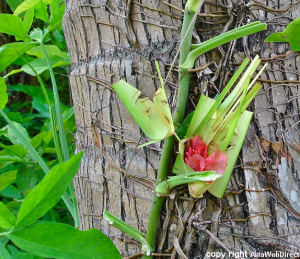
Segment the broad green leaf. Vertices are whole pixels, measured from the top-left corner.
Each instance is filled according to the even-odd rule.
[[[8,185],[5,189],[0,192],[0,196],[11,199],[20,199],[21,197],[21,196],[17,189],[12,185]]]
[[[6,246],[9,241],[9,239],[8,238],[4,236],[0,236],[0,243],[1,243]]]
[[[8,236],[14,244],[23,250],[41,257],[50,258],[77,259],[100,259],[104,258],[117,259],[121,259],[121,256],[116,248],[110,239],[106,237],[103,233],[96,229],[92,229],[85,231],[81,231],[69,225],[50,222],[45,223],[39,223],[18,231],[11,232]]]
[[[53,45],[45,45],[45,48],[49,57],[53,56],[65,58],[68,58],[68,55],[60,50],[57,46]],[[43,51],[41,47],[42,46],[37,46],[26,52],[26,54],[30,55],[35,56],[38,58],[44,58],[45,56]]]
[[[10,244],[7,244],[7,249],[12,255],[12,256],[20,250],[15,246]]]
[[[45,58],[38,58],[29,63],[32,65],[38,74],[40,74],[49,69]],[[51,56],[49,57],[52,68],[53,68],[61,66],[67,66],[70,64],[70,60],[69,57],[53,56]],[[12,70],[8,75],[10,75],[18,73],[24,71],[24,72],[33,76],[35,76],[35,74],[30,67],[26,64],[22,66],[21,69],[16,70]]]
[[[6,1],[10,7],[13,12],[14,12],[17,7],[24,1],[22,0],[6,0]]]
[[[15,216],[12,214],[2,202],[0,202],[0,227],[4,229],[9,229],[15,226],[16,220]]]
[[[27,63],[25,62],[30,62],[34,60],[36,58],[26,55],[27,54],[23,54],[20,58],[20,56],[11,64],[15,65],[22,66],[25,64]],[[7,77],[6,75],[5,78]]]
[[[15,163],[23,163],[24,161],[23,159],[17,156],[13,155],[8,151],[6,150],[2,150],[4,151],[0,151],[0,169],[5,168],[7,165]]]
[[[4,245],[0,242],[0,259],[13,259],[12,257]]]
[[[38,0],[25,0],[22,4],[17,7],[14,13],[14,15],[18,15],[26,11],[32,7],[33,7],[40,1]]]
[[[23,118],[20,112],[9,112],[6,114],[9,119],[13,121],[21,124],[31,121],[34,117],[28,117],[30,116],[24,117]],[[10,107],[11,109],[11,106]]]
[[[141,92],[129,84],[122,80],[113,85],[113,87],[123,103],[134,119],[147,136],[155,141],[159,141],[173,134],[174,128],[171,114],[164,89],[160,87],[156,92],[152,101],[148,98],[139,98]]]
[[[51,14],[50,19],[50,24],[51,28],[50,29],[51,31],[56,29],[61,28],[62,21],[65,9],[65,3],[60,0],[53,0],[51,4],[50,5],[50,10]]]
[[[289,42],[290,44],[291,50],[296,51],[300,51],[300,36],[299,38],[300,32],[300,17],[299,17],[294,20],[285,28],[283,32],[277,32],[272,34],[265,39],[265,42]]]
[[[3,135],[6,137],[14,144],[20,144],[21,142],[18,135],[16,135],[16,134],[10,125],[7,125],[1,130],[6,129],[7,129],[7,132]],[[21,135],[22,134],[29,142],[30,140],[29,135],[26,129],[20,124],[12,121],[13,122],[11,122]]]
[[[32,25],[34,16],[34,8],[30,8],[26,13],[24,17],[23,22],[24,29],[26,34],[28,33]]]
[[[38,175],[36,170],[35,169],[35,165],[29,164],[22,164],[19,168],[17,172],[17,179],[16,179],[18,190],[22,193],[23,193],[28,190],[30,190],[34,188],[38,180]]]
[[[47,10],[47,5],[42,1],[44,0],[40,0],[35,4],[34,8],[35,16],[37,19],[41,19],[43,21],[47,23],[49,23],[48,13]]]
[[[21,203],[20,201],[13,200],[11,201],[7,203],[6,202],[6,207],[9,209],[14,209],[15,207],[15,210],[18,210]],[[1,243],[1,239],[0,241]]]
[[[21,40],[19,39],[25,40],[26,32],[25,34],[24,26],[21,19],[19,17],[9,14],[0,14],[0,32],[15,36],[17,40]]]
[[[69,57],[53,56],[51,56],[49,57],[52,68],[58,67],[61,66],[67,66],[70,64],[70,60]],[[38,74],[40,74],[45,71],[49,69],[45,58],[38,58],[33,61],[30,64],[34,67]],[[30,67],[27,64],[23,66],[22,69],[24,72],[33,76],[35,75],[32,71]]]
[[[10,85],[9,88],[12,91],[16,91],[25,93],[31,97],[33,97],[32,98],[37,96],[40,97],[44,97],[43,91],[42,91],[41,87],[36,86],[32,86],[28,85],[19,84],[17,85]],[[49,97],[50,101],[54,103],[54,99],[53,92],[50,90],[46,89],[48,97]]]
[[[8,101],[8,97],[6,92],[7,88],[7,86],[6,85],[3,77],[0,77],[0,109],[4,110],[3,109],[5,108],[6,104]]]
[[[35,136],[35,138],[34,136],[30,142],[31,145],[35,148],[41,144],[41,143],[43,144],[43,148],[46,148],[49,144],[52,139],[53,139],[53,135],[52,131],[47,131],[49,132],[42,132]]]
[[[69,161],[59,164],[51,169],[50,171],[38,185],[27,195],[22,204],[19,211],[17,218],[17,227],[22,228],[29,225],[34,223],[55,205],[60,199],[72,181],[77,172],[82,158],[83,152],[81,152],[76,155],[72,157]]]
[[[24,147],[24,146],[17,144],[11,146],[5,145],[1,143],[0,142],[0,147],[7,151],[11,154],[16,156],[20,158],[24,158],[27,153],[27,151]],[[5,152],[1,153],[2,155],[3,157],[5,154]]]
[[[44,259],[42,258],[28,253],[17,251],[19,252],[17,252],[13,254],[11,255],[13,255],[13,259]]]
[[[37,97],[33,97],[32,105],[34,109],[35,109],[39,112],[39,116],[41,117],[50,118],[49,106],[48,105],[44,97],[35,96]]]
[[[33,47],[37,45],[37,43],[30,43],[22,42],[18,42],[16,43],[12,43],[6,44],[0,47],[0,61],[1,59],[0,66],[0,73],[4,71],[3,70],[13,63],[18,57],[19,59],[19,55],[22,55],[27,51]]]
[[[15,171],[9,171],[11,172],[4,173],[0,175],[0,191],[2,191],[4,189],[10,184],[14,181],[16,180],[17,172],[17,170],[13,170]]]

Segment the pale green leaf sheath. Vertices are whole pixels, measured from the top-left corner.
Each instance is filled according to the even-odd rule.
[[[114,89],[123,103],[134,119],[146,135],[150,138],[154,140],[153,142],[159,141],[173,134],[174,132],[174,128],[171,114],[164,89],[160,88],[156,91],[152,102],[148,97],[144,98],[138,98],[142,94],[139,90],[122,80],[113,85]]]
[[[236,84],[230,95],[223,101],[224,98],[230,89],[235,83],[249,61],[250,60],[246,59],[220,95],[216,101],[203,95],[201,97],[192,118],[188,129],[186,135],[189,138],[196,135],[200,136],[207,145],[209,149],[209,155],[218,149],[225,153],[227,158],[227,165],[222,177],[218,179],[211,184],[203,183],[189,183],[190,194],[194,197],[199,198],[206,189],[218,198],[222,198],[237,158],[241,148],[250,122],[252,117],[252,113],[245,110],[261,87],[259,84],[254,84],[256,80],[267,64],[260,70],[252,81],[250,80],[255,72],[260,62],[258,55],[251,63],[241,78]],[[184,161],[184,144],[185,140],[182,140],[179,146],[179,154],[177,158],[173,169],[173,173],[178,174],[183,174],[188,173],[192,170]]]

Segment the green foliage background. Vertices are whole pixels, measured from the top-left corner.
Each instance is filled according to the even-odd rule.
[[[0,259],[63,258],[121,258],[120,254],[109,239],[98,230],[94,229],[83,231],[77,229],[79,225],[76,202],[72,181],[78,171],[83,153],[74,154],[74,133],[76,129],[74,113],[70,98],[67,68],[70,62],[62,29],[61,23],[64,12],[64,3],[60,0],[7,0],[7,5],[2,6],[0,17],[0,32],[2,36],[0,51],[0,104],[0,180]]]

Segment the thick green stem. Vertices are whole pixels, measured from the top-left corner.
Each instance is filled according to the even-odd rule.
[[[192,33],[195,22],[196,19],[193,19],[194,15],[199,9],[202,4],[203,0],[189,0],[188,3],[195,5],[197,2],[197,8],[192,10],[185,10],[182,32],[181,33],[181,38],[182,46],[180,52],[180,56],[179,65],[183,64],[191,48]],[[179,73],[179,78],[180,80],[178,92],[178,96],[174,114],[173,119],[175,127],[175,131],[177,131],[179,126],[182,122],[184,117],[189,90],[190,74],[188,73],[185,74]],[[165,198],[157,197],[156,192],[153,193],[153,199],[150,211],[147,230],[146,239],[148,243],[151,247],[153,252],[155,249],[155,245],[156,235],[159,217],[161,208]],[[169,169],[170,161],[172,157],[175,141],[174,135],[165,140],[157,176],[157,184],[158,184],[165,180],[167,176]],[[148,256],[144,255],[143,258],[152,258],[152,256]]]

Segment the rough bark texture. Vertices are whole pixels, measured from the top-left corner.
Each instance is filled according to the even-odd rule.
[[[172,255],[171,258],[177,258],[181,248],[188,258],[203,258],[207,251],[248,251],[247,258],[253,257],[250,252],[275,251],[299,251],[300,198],[299,121],[299,74],[300,58],[298,52],[291,52],[288,44],[266,44],[263,40],[274,31],[282,31],[289,22],[300,15],[300,2],[295,0],[263,1],[207,1],[202,10],[208,16],[199,15],[194,32],[194,42],[203,41],[222,32],[258,19],[268,24],[268,30],[223,46],[203,56],[197,63],[210,65],[203,71],[192,75],[189,110],[197,101],[201,93],[213,96],[222,89],[239,64],[246,56],[253,57],[257,54],[270,63],[265,73],[261,76],[263,87],[249,109],[255,112],[239,161],[233,173],[224,198],[220,200],[207,194],[204,199],[190,199],[185,188],[177,189],[167,202],[162,214],[157,244],[157,252]],[[158,60],[164,78],[179,46],[179,37],[183,14],[184,3],[180,1],[144,0],[135,1],[67,0],[63,25],[71,60],[70,80],[77,124],[77,149],[85,152],[80,171],[74,181],[81,224],[80,229],[99,228],[112,239],[124,257],[140,253],[140,244],[118,230],[111,227],[104,220],[102,214],[105,209],[144,232],[146,228],[162,143],[158,143],[136,150],[137,145],[146,141],[144,136],[111,88],[111,84],[123,79],[138,88],[145,96],[152,96],[160,85],[153,61]],[[169,81],[167,89],[171,106],[176,98],[177,73],[175,68]],[[172,247],[174,236],[178,238],[180,246]]]

